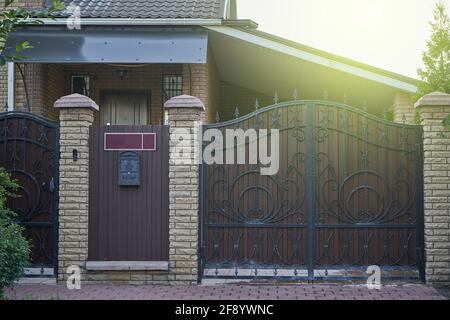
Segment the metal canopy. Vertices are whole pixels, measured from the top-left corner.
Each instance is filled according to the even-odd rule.
[[[197,28],[90,28],[84,27],[80,30],[70,30],[66,28],[31,27],[20,29],[10,34],[5,47],[5,54],[15,54],[15,45],[27,41],[34,47],[23,52],[26,57],[20,62],[45,63],[206,63],[207,45],[208,38],[205,30]]]

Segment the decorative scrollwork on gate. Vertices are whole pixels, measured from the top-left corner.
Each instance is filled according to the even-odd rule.
[[[19,197],[10,199],[8,205],[17,215],[17,222],[25,228],[25,235],[32,245],[31,253],[32,265],[42,267],[53,267],[56,262],[55,255],[56,231],[53,227],[57,214],[57,199],[54,190],[57,185],[58,177],[59,147],[58,149],[59,131],[58,124],[30,113],[10,112],[12,113],[0,113],[0,166],[4,167],[19,184],[17,192]]]
[[[411,215],[410,209],[415,200],[415,186],[411,186],[408,177],[410,174],[404,166],[398,168],[393,181],[390,183],[387,178],[377,172],[369,170],[360,170],[355,172],[344,178],[339,179],[334,168],[330,164],[321,171],[319,178],[320,202],[321,209],[319,222],[324,222],[323,216],[327,215],[333,218],[336,223],[347,223],[351,224],[366,223],[370,223],[379,224],[392,222],[406,215]],[[370,198],[372,201],[358,201],[358,200]],[[407,223],[414,223],[416,220],[408,220]]]
[[[218,217],[222,217],[224,223],[253,224],[266,224],[285,223],[293,217],[296,223],[304,223],[303,205],[304,201],[304,176],[298,169],[295,163],[304,161],[304,154],[299,153],[293,156],[291,162],[283,173],[275,176],[261,176],[260,170],[256,167],[246,170],[234,177],[229,171],[234,169],[225,165],[217,165],[208,176],[210,183],[210,194],[215,196],[209,198],[207,223],[219,222]]]
[[[231,276],[238,277],[248,272],[251,277],[267,276],[279,277],[284,274],[291,278],[295,278],[306,271],[309,280],[315,278],[315,270],[322,270],[326,278],[330,269],[344,271],[343,276],[352,276],[351,270],[361,270],[368,265],[375,264],[397,270],[423,270],[421,256],[423,248],[421,200],[421,131],[419,127],[392,123],[343,104],[326,101],[301,101],[296,99],[289,102],[279,102],[262,110],[257,103],[255,112],[227,122],[208,125],[205,128],[278,129],[280,134],[280,171],[272,176],[261,176],[259,165],[207,165],[203,174],[204,189],[206,194],[203,211],[203,268],[211,268],[213,275],[219,276],[221,268],[228,268]]]

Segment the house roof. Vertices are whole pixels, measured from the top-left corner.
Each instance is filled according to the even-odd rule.
[[[406,95],[417,92],[417,80],[348,59],[275,36],[253,29],[234,26],[220,25],[222,26],[205,26],[209,31],[209,47],[216,67],[216,71],[221,81],[230,85],[250,90],[254,97],[266,104],[270,102],[275,92],[282,101],[291,99],[295,90],[297,96],[304,100],[327,99],[331,101],[343,101],[347,104],[357,107],[367,108],[368,112],[381,116],[391,107],[395,97],[399,95]],[[230,103],[227,110],[235,110],[234,104],[240,103],[239,109],[245,112],[252,109],[247,106],[252,105],[251,99],[244,102],[233,102],[230,97]],[[224,117],[232,118],[232,112]]]
[[[243,28],[238,26],[234,28],[249,34],[250,34],[285,45],[289,47],[304,51],[309,53],[354,67],[359,68],[401,81],[411,84],[416,85],[419,80],[413,78],[380,68],[376,67],[350,59],[325,51],[283,38],[278,36],[255,29],[247,28]]]
[[[379,68],[375,67],[349,59],[292,41],[251,28],[245,28],[229,26],[207,26],[206,28],[210,30],[232,38],[237,39],[256,46],[261,47],[305,61],[331,69],[354,75],[355,76],[387,85],[404,91],[413,93],[417,91],[417,84],[418,80]]]
[[[225,19],[230,18],[229,11],[229,0],[62,0],[66,7],[64,10],[56,15],[58,17],[65,17],[70,15],[70,11],[67,9],[70,5],[80,6],[81,18],[120,18],[175,19]],[[48,7],[51,1],[46,1]]]

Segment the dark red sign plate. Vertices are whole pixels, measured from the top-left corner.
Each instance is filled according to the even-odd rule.
[[[156,151],[156,133],[105,133],[104,140],[104,151],[123,151],[127,150],[132,151]]]

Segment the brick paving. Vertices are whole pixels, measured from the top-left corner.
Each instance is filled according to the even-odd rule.
[[[399,284],[384,286],[379,290],[369,290],[363,285],[324,284],[310,285],[306,284],[286,285],[239,285],[233,284],[219,285],[181,286],[133,285],[104,285],[86,284],[79,290],[68,290],[64,285],[36,284],[19,284],[14,289],[7,292],[8,299],[51,299],[74,300],[445,300],[445,298],[434,289],[420,284]]]

